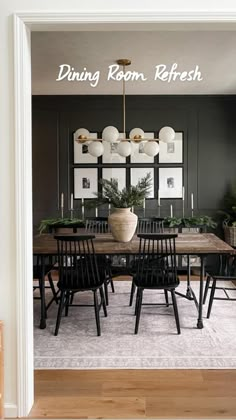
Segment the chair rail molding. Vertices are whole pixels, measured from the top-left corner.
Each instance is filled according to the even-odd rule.
[[[69,11],[59,12],[53,11],[47,12],[43,11],[16,12],[13,17],[14,39],[14,94],[15,128],[15,203],[16,271],[17,275],[16,290],[17,322],[17,417],[24,417],[28,415],[33,403],[34,386],[33,377],[33,308],[32,285],[32,172],[31,165],[32,161],[31,152],[32,139],[31,130],[31,62],[30,39],[31,31],[39,30],[43,31],[52,30],[86,30],[95,23],[103,25],[111,23],[109,30],[114,30],[114,22],[121,25],[127,23],[132,24],[132,28],[138,30],[141,24],[176,23],[175,30],[181,29],[181,23],[196,23],[195,29],[209,28],[209,23],[215,24],[215,30],[220,29],[222,24],[226,23],[231,24],[231,29],[236,29],[236,10],[226,11],[160,11],[156,10],[148,11],[143,10],[133,11],[118,10],[110,11],[93,10],[77,12]],[[6,417],[16,417],[14,407],[6,401],[5,408]]]

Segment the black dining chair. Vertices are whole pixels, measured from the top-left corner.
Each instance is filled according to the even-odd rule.
[[[139,218],[138,221],[137,225],[136,234],[149,233],[164,233],[164,219],[162,218],[151,217],[149,218]],[[132,306],[135,292],[136,289],[134,281],[132,281],[130,296],[129,306]],[[135,260],[132,260],[130,264],[130,270],[131,274],[135,274]],[[166,292],[165,293],[166,303],[168,306],[168,296]]]
[[[180,284],[177,276],[176,259],[176,253],[175,240],[178,234],[164,234],[137,234],[140,239],[139,249],[139,253],[136,259],[136,272],[133,278],[134,283],[137,288],[136,306],[135,311],[136,315],[135,330],[135,334],[138,333],[142,304],[143,294],[144,290],[164,290],[166,293],[170,292],[172,299],[177,330],[178,334],[180,334],[180,326],[177,303],[175,293],[175,289]]]
[[[57,268],[55,266],[56,263],[55,258],[51,257],[43,257],[44,259],[44,268],[43,265],[42,260],[42,256],[37,255],[34,257],[33,272],[33,278],[34,282],[33,287],[33,292],[39,290],[39,297],[38,295],[34,295],[34,299],[37,300],[41,300],[42,298],[42,291],[41,284],[42,274],[43,276],[42,270],[44,270],[45,279],[47,280],[49,285],[45,285],[45,289],[50,289],[52,294],[52,296],[48,303],[46,305],[46,311],[47,311],[53,302],[58,303],[58,298],[57,296],[60,290],[56,290],[54,284],[52,277],[52,271]],[[34,283],[37,281],[37,284]]]
[[[151,217],[149,217],[144,218],[139,218],[138,220],[136,232],[137,234],[146,233],[164,233],[164,220],[163,218]]]
[[[207,302],[206,301],[209,288],[211,291],[208,305],[207,314],[207,318],[210,318],[213,302],[214,300],[229,301],[236,301],[236,294],[235,297],[229,294],[230,290],[236,292],[236,286],[231,284],[236,282],[236,256],[231,256],[227,255],[225,261],[223,261],[223,256],[220,256],[219,270],[217,270],[217,273],[212,270],[208,270],[207,274],[207,278],[204,292],[203,303]],[[220,296],[216,296],[215,294],[217,290],[221,290],[222,294]],[[226,287],[225,283],[232,283],[227,286]]]
[[[105,270],[103,260],[101,261],[96,256],[93,243],[94,235],[83,235],[63,236],[57,235],[54,237],[57,241],[58,257],[58,264],[59,276],[58,287],[60,291],[60,302],[58,310],[55,332],[55,335],[58,335],[63,309],[65,308],[65,316],[68,316],[68,311],[70,306],[94,306],[97,331],[97,335],[101,336],[100,318],[99,313],[102,306],[106,318],[107,313],[103,289],[105,278]],[[77,292],[93,291],[93,305],[84,305],[74,304],[71,298]],[[100,295],[100,303],[98,297],[98,290]]]
[[[86,233],[89,234],[94,234],[109,233],[110,229],[108,223],[108,217],[91,217],[86,219],[85,225]],[[106,305],[109,305],[108,284],[109,285],[110,283],[112,292],[113,294],[115,291],[113,280],[115,273],[113,275],[112,270],[112,259],[109,255],[105,255],[107,256],[99,257],[104,259],[104,265],[106,268],[106,278],[104,283],[105,297]]]

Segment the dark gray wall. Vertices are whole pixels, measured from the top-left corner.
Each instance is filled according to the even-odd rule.
[[[194,193],[195,208],[197,214],[207,214],[214,215],[221,205],[221,200],[228,184],[236,179],[236,167],[235,163],[236,151],[236,120],[235,116],[236,102],[236,96],[139,96],[126,96],[126,107],[127,131],[134,127],[140,127],[147,131],[153,131],[157,133],[162,126],[169,125],[177,131],[184,131],[184,182],[186,193],[186,213],[190,214],[190,192]],[[62,190],[65,194],[65,206],[68,207],[70,194],[73,190],[73,132],[80,127],[86,127],[92,132],[101,132],[106,125],[113,125],[122,131],[122,96],[75,96],[36,96],[32,97],[33,105],[33,194],[34,224],[38,224],[42,218],[58,215],[59,196]],[[172,200],[162,200],[162,215],[169,215],[169,204],[173,204],[174,212],[176,216],[181,214],[182,203],[180,199]],[[147,215],[156,215],[157,199],[147,201]],[[75,208],[80,208],[80,200],[75,200]],[[158,159],[154,166],[159,168]]]

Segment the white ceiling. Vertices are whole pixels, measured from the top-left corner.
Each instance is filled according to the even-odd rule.
[[[32,88],[33,94],[41,95],[58,94],[122,94],[122,81],[107,81],[108,67],[120,58],[129,58],[133,62],[126,70],[143,72],[148,81],[132,81],[126,82],[126,94],[236,94],[236,31],[190,31],[186,30],[130,31],[108,31],[52,32],[32,32]],[[179,72],[190,71],[198,64],[203,78],[202,82],[193,81],[189,82],[173,81],[169,83],[154,79],[155,67],[160,64],[166,64],[168,71],[173,63],[177,63]],[[87,71],[92,72],[100,71],[99,81],[96,87],[91,87],[89,81],[56,81],[61,63],[74,67],[75,71],[80,72],[86,67]]]

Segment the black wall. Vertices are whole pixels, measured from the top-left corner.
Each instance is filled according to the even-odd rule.
[[[147,131],[153,131],[157,134],[160,128],[167,125],[171,126],[177,131],[184,131],[184,181],[186,197],[186,214],[190,214],[190,193],[194,192],[194,206],[197,214],[207,214],[214,215],[221,205],[221,200],[228,184],[236,179],[236,120],[235,116],[236,102],[236,96],[159,96],[126,96],[126,109],[127,131],[137,126]],[[33,96],[32,100],[33,114],[32,134],[33,138],[33,213],[35,226],[42,218],[59,215],[58,211],[61,191],[65,192],[65,207],[69,207],[70,195],[73,190],[73,132],[82,126],[93,132],[101,132],[106,125],[114,125],[122,132],[122,98],[118,96],[72,96]],[[161,215],[169,215],[169,205],[173,203],[174,215],[181,215],[182,204],[180,199],[162,200]],[[157,200],[146,200],[147,215],[156,215]],[[80,208],[80,200],[75,200],[75,208]]]

